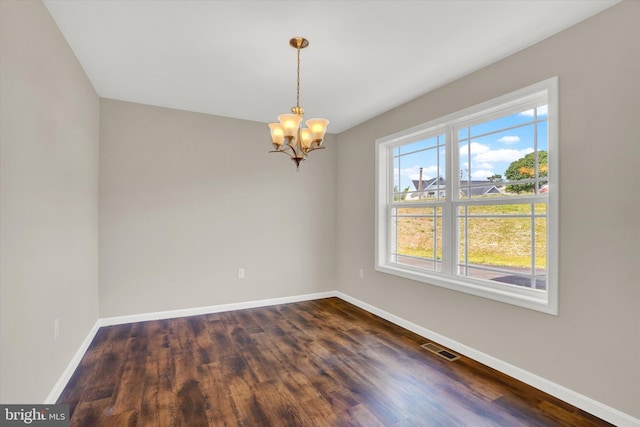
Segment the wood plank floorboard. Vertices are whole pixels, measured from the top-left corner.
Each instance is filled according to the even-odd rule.
[[[510,426],[606,426],[610,424],[538,390],[465,357],[450,362],[420,347],[426,339],[337,298],[329,298],[281,305],[181,318],[102,327],[57,402],[70,404],[71,426],[261,426],[403,426]]]

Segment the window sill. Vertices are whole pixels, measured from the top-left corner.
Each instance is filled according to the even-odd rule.
[[[524,288],[512,285],[503,285],[488,281],[477,280],[468,278],[461,280],[461,278],[439,273],[431,274],[424,270],[397,264],[390,263],[383,265],[376,265],[375,269],[380,272],[464,293],[533,310],[553,315],[558,315],[556,298],[548,291]]]

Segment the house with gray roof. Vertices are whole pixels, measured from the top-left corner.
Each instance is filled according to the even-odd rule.
[[[425,180],[412,180],[415,190],[406,197],[410,200],[435,198],[439,194],[441,198],[446,194],[445,185],[445,179],[441,177],[438,177]],[[464,180],[460,182],[460,195],[464,197],[469,197],[469,192],[472,197],[477,197],[494,194],[502,194],[501,187],[487,180]]]

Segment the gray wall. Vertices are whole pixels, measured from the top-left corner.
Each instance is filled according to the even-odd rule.
[[[640,1],[627,1],[541,43],[328,140],[329,150],[312,154],[297,174],[287,158],[270,153],[266,125],[98,98],[41,2],[0,0],[0,138],[0,250],[0,402],[42,402],[97,318],[115,316],[313,293],[337,288],[345,293],[639,418],[640,298],[638,199],[637,163],[640,158],[639,30],[634,20],[640,13]],[[548,315],[375,272],[373,230],[374,140],[555,75],[560,77],[561,206],[560,211],[560,316]],[[53,320],[60,318],[61,336],[53,341]],[[246,268],[246,279],[237,279],[237,268]],[[358,279],[358,268],[365,268],[365,279]],[[98,213],[98,169],[100,174],[100,204]]]
[[[312,153],[296,173],[294,163],[282,154],[268,154],[271,145],[266,124],[103,99],[101,105],[100,184],[100,316],[106,317],[291,296],[335,289],[335,198],[336,154],[333,135],[327,138],[328,149]],[[245,268],[245,280],[238,279],[238,268]]]
[[[40,403],[45,399],[98,318],[98,178],[99,100],[85,74],[41,1],[1,1],[0,6],[0,339],[0,403]],[[54,321],[58,317],[60,324],[60,336],[54,341]]]
[[[640,418],[640,334],[640,245],[638,163],[640,159],[640,50],[639,1],[626,1],[588,20],[499,62],[378,117],[338,136],[338,282],[340,290],[352,296],[632,415]],[[559,315],[553,316],[396,277],[374,271],[374,140],[542,80],[555,75],[559,76],[560,140],[560,232]],[[365,280],[358,279],[359,266],[365,267]]]

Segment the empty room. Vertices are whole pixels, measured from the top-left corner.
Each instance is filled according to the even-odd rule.
[[[640,177],[640,0],[227,1],[187,0],[0,0],[0,425],[147,426],[640,426]]]

